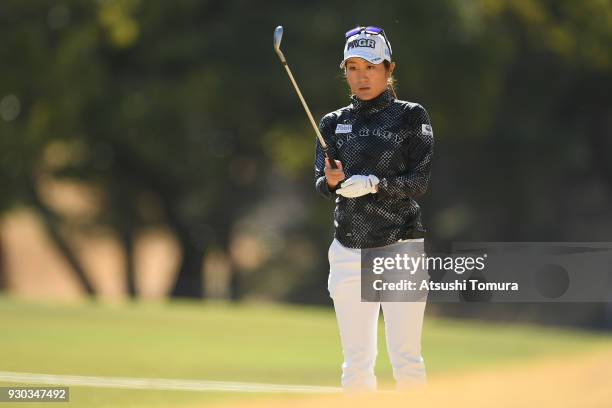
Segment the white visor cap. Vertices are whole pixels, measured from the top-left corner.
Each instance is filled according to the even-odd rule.
[[[381,63],[385,60],[391,62],[391,53],[386,41],[382,34],[370,34],[362,31],[361,33],[352,36],[347,39],[344,49],[344,57],[340,64],[340,68],[343,69],[347,60],[353,57],[358,57],[366,60],[373,64],[377,64]]]

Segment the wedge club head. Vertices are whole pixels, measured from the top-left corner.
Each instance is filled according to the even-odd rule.
[[[281,26],[277,26],[274,32],[274,47],[275,51],[283,63],[286,63],[285,57],[280,49],[280,45],[282,40],[283,31],[283,27]]]

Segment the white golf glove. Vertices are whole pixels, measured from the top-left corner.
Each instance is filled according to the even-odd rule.
[[[353,198],[376,192],[376,186],[379,182],[379,179],[373,175],[364,176],[366,175],[354,175],[349,178],[340,184],[340,188],[336,190],[336,193],[348,198]]]

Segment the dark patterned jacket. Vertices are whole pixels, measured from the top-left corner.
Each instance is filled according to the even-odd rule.
[[[336,205],[334,213],[335,236],[342,245],[352,248],[370,248],[388,245],[400,239],[422,237],[424,231],[421,221],[421,210],[415,199],[426,192],[430,175],[430,169],[434,140],[430,119],[424,107],[419,104],[395,99],[391,91],[387,90],[372,100],[364,101],[352,96],[352,104],[328,114],[321,119],[319,127],[322,135],[328,146],[330,157],[342,162],[346,178],[356,175],[376,175],[380,180],[378,193],[370,194],[355,198],[346,198],[329,189],[324,172],[325,162],[321,146],[317,139],[314,172],[316,189],[326,198],[335,198]]]

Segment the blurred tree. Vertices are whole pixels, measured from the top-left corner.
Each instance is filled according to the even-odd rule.
[[[4,132],[3,142],[16,145],[4,151],[15,155],[15,161],[2,161],[9,169],[19,161],[23,171],[14,178],[15,191],[7,195],[10,199],[33,206],[43,215],[48,231],[85,286],[89,288],[82,266],[59,230],[61,220],[37,193],[35,174],[51,172],[54,177],[95,184],[103,190],[101,211],[93,222],[112,226],[124,248],[129,292],[135,294],[133,248],[136,231],[146,225],[168,222],[181,246],[181,261],[172,295],[200,298],[204,292],[202,268],[204,254],[208,245],[219,245],[227,252],[230,243],[232,220],[256,197],[255,176],[262,166],[254,165],[262,155],[259,141],[251,135],[263,126],[253,97],[236,98],[247,79],[240,76],[241,68],[233,63],[248,56],[249,52],[236,53],[233,62],[224,60],[224,55],[238,50],[238,37],[246,32],[232,32],[220,17],[231,12],[223,2],[204,3],[184,0],[172,6],[163,2],[111,1],[97,3],[67,2],[44,4],[3,3],[0,15],[8,23],[3,25],[12,47],[5,50],[9,66],[2,89],[15,89],[5,104],[9,115],[19,104],[19,112],[2,124],[11,132]],[[45,148],[60,140],[70,156],[62,165],[51,168],[43,161]],[[20,185],[30,186],[23,192],[16,191]],[[212,32],[226,35],[213,40]],[[24,151],[25,160],[15,154]],[[235,287],[239,280],[234,276],[232,280]]]
[[[55,246],[73,268],[86,293],[93,294],[93,289],[79,260],[60,226],[62,219],[40,196],[37,184],[41,169],[40,161],[46,147],[51,141],[68,137],[74,129],[72,121],[66,119],[75,114],[75,107],[80,99],[71,100],[71,94],[58,87],[55,75],[62,61],[58,61],[55,54],[58,38],[54,30],[57,25],[65,24],[67,17],[61,6],[47,8],[33,3],[3,2],[0,6],[0,18],[2,35],[6,40],[0,58],[3,62],[0,77],[0,95],[1,171],[0,175],[3,194],[0,204],[0,211],[22,204],[30,205],[38,211],[48,234]]]

